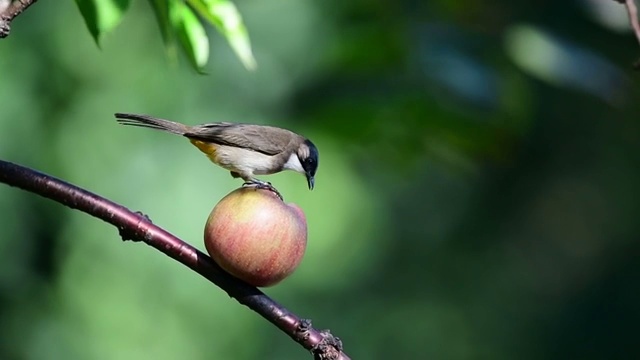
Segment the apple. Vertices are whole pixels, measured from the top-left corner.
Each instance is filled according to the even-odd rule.
[[[240,187],[224,197],[214,208],[209,216],[205,227],[204,238],[206,250],[218,265],[234,276],[254,286],[263,287],[274,285],[293,273],[302,260],[307,245],[307,224],[305,215],[301,208],[294,204],[287,204],[276,195],[273,191],[248,187]]]

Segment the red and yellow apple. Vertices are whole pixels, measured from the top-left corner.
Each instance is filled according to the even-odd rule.
[[[236,277],[254,286],[263,287],[274,285],[293,273],[302,260],[307,245],[307,225],[306,218],[301,208],[294,204],[287,204],[270,190],[247,187],[240,187],[224,197],[215,207],[210,214],[205,227],[205,246],[209,254],[219,266]]]

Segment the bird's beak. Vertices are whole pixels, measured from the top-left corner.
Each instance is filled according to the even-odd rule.
[[[307,177],[308,185],[310,190],[313,190],[315,181],[314,176],[308,175],[307,173]]]

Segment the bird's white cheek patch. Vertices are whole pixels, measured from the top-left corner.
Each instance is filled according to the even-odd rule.
[[[291,170],[302,173],[305,173],[305,171],[296,153],[292,153],[287,161],[282,168],[286,169]]]

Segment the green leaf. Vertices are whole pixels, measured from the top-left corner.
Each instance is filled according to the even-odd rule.
[[[256,68],[256,62],[252,52],[250,41],[247,30],[243,23],[242,18],[234,3],[228,0],[188,0],[188,3],[205,19],[216,27],[224,35],[236,54],[247,69],[252,70]]]
[[[129,5],[130,0],[75,0],[76,3],[84,19],[87,26],[97,45],[100,46],[100,41],[102,36],[113,29],[119,24],[124,13]]]
[[[148,0],[153,10],[157,20],[165,46],[173,41],[173,34],[171,30],[171,25],[169,17],[169,4],[173,0]]]
[[[177,35],[180,42],[190,61],[197,71],[202,72],[208,60],[209,54],[209,40],[204,27],[197,16],[188,6],[181,2],[177,1],[169,2],[169,17],[173,30]]]
[[[170,3],[174,3],[181,0],[148,0],[154,12],[168,56],[171,61],[177,61],[177,50],[175,40],[175,35],[172,29],[171,22],[169,15],[169,11]]]

